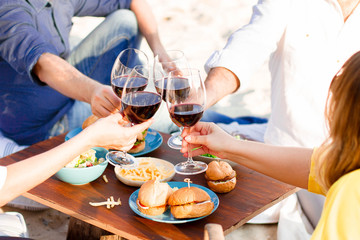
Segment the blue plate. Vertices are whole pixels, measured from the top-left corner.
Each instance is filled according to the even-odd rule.
[[[137,214],[140,216],[154,221],[166,223],[177,224],[195,221],[204,218],[208,216],[208,215],[196,218],[182,219],[177,219],[173,217],[169,209],[162,214],[161,215],[153,216],[148,215],[144,214],[138,210],[136,202],[138,195],[139,189],[134,192],[131,195],[129,199],[129,205],[132,210]],[[209,215],[213,213],[218,207],[219,205],[219,201],[218,197],[214,192],[207,188],[200,185],[195,184],[191,184],[191,186],[200,188],[207,192],[210,196],[211,200],[214,204],[214,208],[210,214]],[[189,183],[183,182],[168,182],[171,188],[177,187],[178,188],[187,187]]]
[[[78,128],[76,128],[68,132],[65,137],[65,141],[67,141],[73,137],[75,136],[82,131],[82,128],[80,127]]]
[[[162,136],[158,132],[154,130],[149,128],[148,131],[148,132],[145,138],[145,148],[141,151],[137,153],[131,153],[131,155],[135,157],[139,156],[144,155],[153,151],[160,147],[161,143],[162,145],[163,140]]]
[[[163,140],[162,136],[156,131],[150,128],[149,127],[148,132],[145,138],[145,148],[141,151],[140,152],[131,154],[133,157],[144,155],[153,151],[160,147],[161,143],[162,145]],[[67,141],[71,138],[75,136],[82,131],[82,128],[78,127],[80,128],[76,128],[68,132],[65,137],[65,141]]]

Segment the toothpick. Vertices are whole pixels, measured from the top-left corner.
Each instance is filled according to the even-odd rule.
[[[185,182],[189,183],[188,184],[188,188],[190,188],[190,183],[191,183],[193,182],[189,179],[191,178],[185,178],[184,181]]]

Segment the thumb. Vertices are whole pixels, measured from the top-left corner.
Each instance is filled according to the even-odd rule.
[[[155,120],[151,119],[143,123],[135,125],[134,127],[133,125],[134,130],[138,132],[141,132],[150,127],[150,126],[153,122]]]

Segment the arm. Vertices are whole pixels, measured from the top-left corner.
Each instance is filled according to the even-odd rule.
[[[139,28],[141,32],[145,38],[154,55],[154,56],[159,55],[160,61],[163,56],[166,57],[166,52],[160,40],[156,20],[153,14],[149,5],[146,0],[132,0],[130,8],[136,16],[138,22]]]
[[[50,150],[41,154],[7,166],[7,177],[4,185],[0,192],[0,206],[2,206],[19,195],[27,191],[46,180],[54,174],[70,161],[83,152],[94,146],[116,146],[121,149],[126,150],[130,149],[135,141],[137,134],[149,127],[152,121],[148,121],[142,124],[137,125],[133,127],[122,127],[119,123],[121,120],[121,114],[113,114],[106,118],[101,119],[92,125],[85,129],[79,134],[73,138]]]
[[[228,159],[271,177],[292,185],[307,189],[308,185],[308,178],[310,170],[310,165],[312,149],[274,146],[250,141],[240,141],[229,135],[213,123],[206,123],[200,122],[189,130],[185,129],[182,135],[186,141],[183,141],[183,148],[180,150],[187,155],[188,143],[191,143],[191,149],[202,146],[191,153],[194,155],[209,153],[215,155],[224,159]]]
[[[227,69],[222,67],[217,67],[211,69],[205,81],[206,94],[207,98],[207,103],[206,108],[209,108],[224,97],[236,91],[240,86],[240,81],[234,73]]]
[[[78,100],[86,102],[91,104],[93,113],[101,118],[120,109],[120,101],[116,95],[113,92],[110,86],[103,85],[98,82],[91,79],[80,72],[74,67],[63,59],[51,53],[43,53],[33,68],[33,72],[40,80],[64,95]]]
[[[207,91],[207,108],[213,105],[227,95],[239,90],[241,80],[242,87],[246,85],[251,79],[253,75],[269,58],[271,54],[278,50],[278,44],[282,37],[287,25],[288,15],[292,7],[290,1],[268,0],[263,0],[253,7],[253,13],[250,22],[237,30],[229,37],[224,48],[218,51],[215,51],[207,61],[205,65],[205,70],[209,73],[205,83]]]

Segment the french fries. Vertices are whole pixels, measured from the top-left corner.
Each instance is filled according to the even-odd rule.
[[[174,171],[172,170],[166,170],[165,167],[161,166],[157,166],[154,162],[150,160],[143,159],[139,161],[139,166],[136,168],[131,169],[127,169],[123,168],[119,169],[118,174],[127,179],[135,181],[145,181],[157,179],[160,180],[165,178],[169,176]]]
[[[104,181],[106,182],[104,183],[108,183],[108,180],[106,175],[104,175],[102,176]]]

